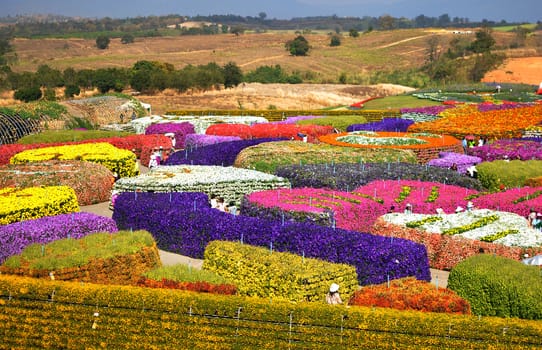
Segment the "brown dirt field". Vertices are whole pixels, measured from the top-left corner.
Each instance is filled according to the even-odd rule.
[[[487,73],[482,80],[484,82],[512,83],[521,83],[537,85],[538,86],[542,80],[542,57],[525,57],[523,58],[515,58],[507,59],[505,63],[496,70]]]

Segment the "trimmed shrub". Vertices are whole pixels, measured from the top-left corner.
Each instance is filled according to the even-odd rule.
[[[185,148],[185,139],[187,135],[195,133],[194,127],[191,123],[187,122],[182,122],[180,123],[165,123],[153,124],[146,128],[145,133],[146,135],[155,134],[160,134],[173,133],[175,136],[176,145],[174,146],[177,148]]]
[[[470,258],[460,263],[451,271],[448,281],[448,287],[462,297],[468,300],[471,305],[473,314],[485,316],[512,317],[517,317],[525,319],[542,319],[542,299],[540,295],[542,284],[539,268],[534,266],[527,266],[520,262],[488,254],[481,254]]]
[[[228,279],[236,282],[239,294],[244,295],[286,300],[294,302],[311,301],[324,301],[330,285],[334,283],[340,284],[340,291],[347,299],[357,288],[357,275],[354,267],[343,264],[335,264],[284,252],[274,252],[270,249],[252,246],[241,243],[221,241],[212,241],[205,248],[203,268],[214,272]]]
[[[23,249],[20,254],[9,257],[0,268],[0,273],[20,275],[38,278],[52,278],[60,280],[73,280],[103,284],[135,284],[143,272],[161,265],[159,254],[152,236],[148,232],[142,231],[130,232],[124,231],[115,233],[93,233],[78,239],[67,238],[54,241],[45,245],[37,244],[32,244]]]
[[[145,229],[152,233],[161,249],[201,259],[208,242],[215,240],[242,241],[248,244],[267,247],[272,243],[274,251],[289,252],[331,262],[352,265],[356,267],[360,284],[381,283],[389,279],[413,276],[421,280],[430,280],[429,268],[425,246],[401,239],[390,239],[368,234],[307,224],[264,220],[240,215],[234,216],[209,207],[207,196],[201,193],[120,193],[116,201],[113,217],[120,229]]]
[[[349,302],[350,305],[380,307],[392,308],[400,310],[415,310],[427,312],[435,312],[465,314],[470,314],[470,306],[468,302],[449,289],[439,288],[428,282],[420,281],[413,278],[406,278],[390,281],[390,283],[363,287],[354,293]]]
[[[248,168],[271,173],[274,173],[277,167],[286,166],[293,164],[322,164],[322,166],[333,170],[333,164],[338,163],[358,163],[361,161],[380,162],[384,163],[397,162],[416,163],[417,159],[414,153],[408,150],[380,149],[361,149],[345,147],[339,147],[322,144],[314,144],[295,141],[286,141],[282,142],[273,142],[251,147],[240,152],[235,161],[234,165],[238,167]]]
[[[478,178],[483,185],[485,187],[491,191],[497,191],[506,188],[510,188],[523,187],[530,178],[536,177],[542,174],[542,161],[538,160],[531,160],[525,161],[517,160],[509,161],[497,160],[492,162],[484,162],[476,166],[478,174]]]

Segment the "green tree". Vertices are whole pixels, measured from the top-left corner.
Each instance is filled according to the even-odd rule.
[[[338,35],[332,35],[330,41],[330,46],[334,47],[335,46],[340,46],[341,44],[341,37]]]
[[[471,43],[470,50],[475,53],[485,53],[491,51],[495,45],[495,40],[491,34],[491,28],[485,27],[475,33],[476,39]]]
[[[110,38],[109,37],[104,35],[101,35],[96,38],[96,45],[98,49],[104,50],[108,48],[110,42]]]
[[[29,86],[31,87],[27,87],[21,88],[15,91],[14,96],[15,99],[20,100],[24,102],[27,102],[39,100],[42,96],[42,92],[40,88],[37,86]]]
[[[129,33],[125,34],[121,37],[121,43],[124,44],[134,43],[135,39],[133,35]]]
[[[285,44],[286,50],[290,52],[291,55],[296,56],[306,56],[310,48],[308,41],[301,35],[299,35],[294,39],[289,41]]]
[[[79,86],[75,85],[66,85],[64,93],[64,95],[66,98],[70,98],[80,94],[80,90]]]
[[[359,35],[360,35],[358,30],[354,29],[350,29],[349,34],[349,36],[355,38],[359,37]]]
[[[244,33],[246,29],[243,27],[238,25],[230,28],[230,31],[231,33],[236,35],[237,36]]]
[[[223,68],[224,80],[224,84],[225,88],[235,87],[241,83],[243,79],[243,75],[240,68],[233,62],[228,62]]]
[[[36,81],[40,86],[49,87],[47,88],[55,87],[59,87],[64,85],[64,81],[62,73],[58,70],[50,68],[48,65],[40,65],[35,73],[36,77]]]

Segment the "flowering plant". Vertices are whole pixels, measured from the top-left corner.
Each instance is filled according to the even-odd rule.
[[[194,126],[188,122],[182,122],[180,123],[163,123],[153,124],[148,127],[145,131],[145,135],[154,134],[159,134],[174,133],[176,143],[175,148],[185,148],[185,139],[188,134],[194,134],[195,132]]]

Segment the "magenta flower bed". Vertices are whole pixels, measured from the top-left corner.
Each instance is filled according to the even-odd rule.
[[[529,210],[533,208],[538,211],[542,211],[542,187],[524,187],[511,189],[506,191],[483,195],[478,198],[473,198],[472,201],[476,207],[515,213],[525,217],[529,214]]]
[[[194,134],[195,132],[194,126],[188,122],[183,122],[181,123],[165,123],[153,124],[148,127],[145,131],[145,135],[154,134],[161,134],[172,133],[175,135],[175,139],[176,143],[175,148],[185,148],[185,139],[188,134]]]
[[[45,244],[57,240],[67,238],[80,238],[92,233],[103,232],[118,232],[117,227],[115,223],[112,219],[89,213],[77,212],[78,213],[65,214],[18,222],[6,225],[0,226],[0,263],[2,263],[7,257],[21,253],[26,246],[34,243]]]
[[[246,197],[246,201],[260,208],[260,214],[254,208],[250,208],[250,215],[259,215],[270,216],[268,209],[279,208],[286,212],[308,212],[312,217],[316,213],[324,214],[329,211],[333,212],[336,227],[364,232],[370,229],[378,217],[385,214],[394,206],[393,211],[403,212],[407,203],[413,204],[413,210],[418,213],[436,213],[436,208],[442,208],[445,212],[452,213],[458,205],[465,207],[467,201],[467,197],[478,193],[478,191],[439,183],[404,180],[398,181],[378,180],[356,189],[352,192],[347,192],[310,188],[282,189],[254,192]],[[404,194],[408,187],[408,196]],[[293,215],[289,213],[288,218]]]
[[[487,145],[467,149],[467,153],[470,155],[479,157],[485,161],[490,161],[506,159],[533,160],[542,160],[542,148],[539,142],[533,141],[526,141],[519,139],[504,139],[502,140],[498,140]]]
[[[201,134],[187,134],[185,140],[185,148],[191,149],[205,146],[219,143],[233,141],[238,141],[242,139],[237,136],[220,136]]]
[[[428,163],[429,166],[432,166],[444,168],[451,168],[452,164],[457,164],[457,172],[461,174],[466,174],[467,170],[470,166],[478,164],[482,162],[482,160],[480,157],[472,156],[467,155],[453,152],[439,152],[439,158],[430,160]]]

